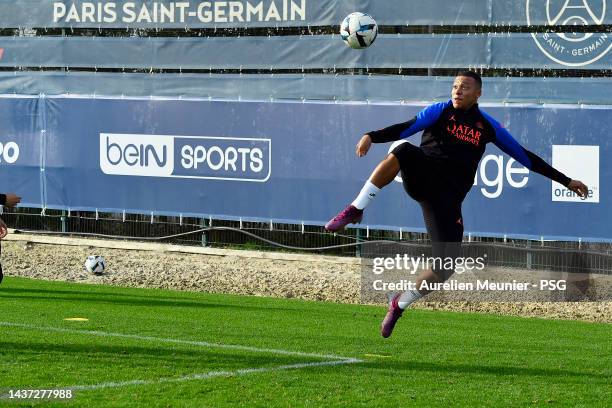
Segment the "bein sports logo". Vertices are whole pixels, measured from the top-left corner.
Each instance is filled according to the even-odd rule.
[[[105,174],[114,175],[210,179],[259,182],[267,182],[271,173],[271,139],[237,138],[128,134],[118,134],[100,133],[100,168]]]
[[[575,193],[556,182],[552,182],[552,201],[559,202],[570,202],[599,203],[599,146],[561,145],[553,145],[552,156],[552,163],[553,167],[575,179],[581,180],[588,186],[588,193],[585,199],[581,198]]]
[[[607,33],[555,33],[553,27],[557,26],[571,26],[604,25],[607,15],[607,0],[545,0],[527,0],[527,25],[545,20],[550,28],[544,33],[531,33],[539,49],[550,59],[565,66],[575,67],[588,65],[604,57],[612,47],[612,40]]]

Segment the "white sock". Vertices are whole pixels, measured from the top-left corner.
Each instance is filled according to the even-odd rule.
[[[364,185],[362,189],[357,197],[351,204],[358,209],[363,210],[377,195],[380,190],[381,189],[377,187],[368,180]]]
[[[417,290],[410,290],[405,292],[399,297],[398,301],[398,305],[401,309],[405,309],[417,300],[423,297],[422,293],[421,295]]]

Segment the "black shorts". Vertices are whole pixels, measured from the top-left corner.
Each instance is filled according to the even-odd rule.
[[[446,243],[461,242],[463,237],[463,220],[461,210],[463,196],[449,178],[449,171],[441,160],[426,155],[422,149],[409,143],[403,143],[395,148],[392,153],[399,161],[405,191],[421,205],[426,229],[433,243]]]

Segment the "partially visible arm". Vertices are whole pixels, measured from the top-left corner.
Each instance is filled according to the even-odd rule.
[[[8,193],[4,194],[0,193],[0,206],[13,207],[21,201],[21,197],[20,197],[13,193]],[[7,235],[8,231],[7,227],[4,221],[0,218],[0,239],[3,239]]]
[[[411,120],[406,122],[390,126],[383,129],[367,133],[370,137],[372,143],[384,143],[399,140],[408,137],[433,125],[439,118],[443,110],[452,102],[444,102],[432,104],[421,111]]]
[[[2,205],[8,207],[13,207],[21,202],[21,197],[16,195],[15,193],[7,193],[5,194],[0,194],[0,205]]]
[[[1,218],[0,221],[0,239],[3,239],[8,233],[8,229],[5,223]]]

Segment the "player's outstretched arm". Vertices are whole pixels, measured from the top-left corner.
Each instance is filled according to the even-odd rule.
[[[505,129],[494,119],[482,111],[484,117],[491,123],[495,131],[496,140],[494,142],[499,148],[529,169],[563,185],[583,198],[586,198],[588,194],[588,189],[586,185],[580,181],[571,179],[547,163],[537,155],[529,151],[520,145],[509,132]]]
[[[563,185],[580,196],[582,198],[586,198],[588,194],[588,187],[578,180],[573,180],[568,177],[550,165],[537,155],[521,147],[524,153],[529,160],[530,164],[528,168],[546,177]]]
[[[444,110],[452,104],[450,102],[438,103],[430,105],[417,114],[414,118],[409,121],[393,125],[380,130],[372,131],[363,136],[357,146],[357,155],[361,157],[366,154],[370,147],[371,143],[385,143],[395,141],[406,138],[414,134],[432,126],[437,121]],[[369,139],[364,136],[369,136]]]

